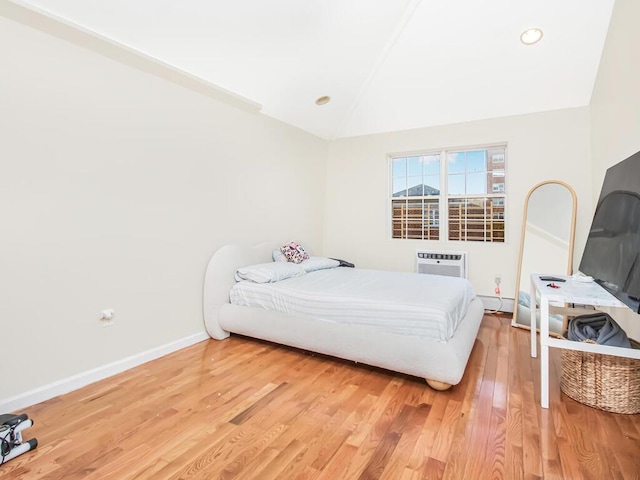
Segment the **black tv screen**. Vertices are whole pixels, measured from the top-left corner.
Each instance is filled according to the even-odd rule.
[[[640,313],[640,151],[627,159],[611,167],[607,170],[579,269],[583,273],[593,277],[596,282],[632,309],[635,313]]]

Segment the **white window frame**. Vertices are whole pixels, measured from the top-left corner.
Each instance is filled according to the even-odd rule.
[[[440,155],[440,193],[438,197],[439,219],[439,240],[426,240],[426,241],[463,243],[470,242],[477,243],[506,244],[507,240],[508,196],[507,180],[508,146],[505,141],[491,144],[408,152],[401,152],[389,154],[387,158],[388,168],[388,187],[389,191],[387,204],[388,208],[387,212],[388,238],[392,240],[420,240],[413,238],[393,238],[393,200],[399,197],[393,197],[393,159],[402,157]],[[502,200],[504,212],[501,216],[504,223],[504,236],[503,241],[457,239],[449,240],[449,200],[455,198],[467,199],[478,198],[494,198]],[[490,166],[496,164],[503,167],[505,181],[503,182],[504,188],[501,192],[488,191],[484,194],[449,195],[448,188],[448,154],[481,150],[490,150],[497,148],[504,148],[504,153],[501,159],[496,162],[490,154],[487,157],[487,171],[490,172]],[[423,199],[423,195],[414,199]]]

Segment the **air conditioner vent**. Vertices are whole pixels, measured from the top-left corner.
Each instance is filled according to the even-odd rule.
[[[463,278],[467,278],[467,254],[464,252],[432,252],[418,251],[416,255],[416,271],[423,274],[442,275]]]
[[[439,260],[461,260],[465,253],[435,253],[417,252],[418,258],[426,259]]]

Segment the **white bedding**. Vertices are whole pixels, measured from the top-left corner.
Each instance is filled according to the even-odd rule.
[[[273,283],[260,284],[248,281],[241,281],[234,285],[230,292],[230,302],[235,305],[256,307],[288,314],[300,314],[331,322],[366,325],[394,333],[406,334],[429,338],[441,342],[447,342],[453,335],[458,325],[466,314],[468,305],[476,297],[471,284],[466,279],[432,275],[345,268],[333,268],[308,273],[302,276]]]

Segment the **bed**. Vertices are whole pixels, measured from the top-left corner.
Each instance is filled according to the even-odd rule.
[[[366,287],[358,287],[364,296],[361,300],[362,305],[369,304],[376,297],[372,312],[379,312],[378,316],[368,314],[358,315],[356,308],[344,302],[340,309],[327,308],[327,314],[321,319],[285,304],[285,313],[266,309],[265,305],[251,306],[232,304],[230,298],[233,294],[235,302],[247,295],[247,291],[236,292],[239,286],[235,272],[242,267],[272,262],[272,251],[282,244],[267,243],[252,247],[229,245],[221,248],[213,254],[207,266],[204,283],[203,302],[205,326],[208,333],[213,339],[222,340],[234,333],[341,358],[424,378],[431,387],[438,390],[444,390],[460,382],[475,341],[484,310],[482,303],[472,292],[463,294],[458,315],[435,326],[428,324],[424,331],[414,331],[416,308],[430,309],[411,301],[396,303],[405,310],[394,317],[393,328],[384,328],[380,323],[381,318],[395,313],[379,292],[370,293],[367,299]],[[337,279],[361,285],[371,272],[337,267],[333,277],[327,277],[325,271],[311,272],[302,277],[277,282],[280,291],[298,285],[333,284]],[[401,274],[394,281],[424,280],[429,275]],[[343,310],[350,319],[345,323],[329,317],[332,310]],[[239,282],[265,296],[264,285],[253,285],[249,282]],[[276,296],[276,300],[263,296],[263,303],[282,303],[283,296]],[[306,304],[307,297],[291,303],[294,307]],[[324,294],[335,300],[338,288]],[[401,320],[404,316],[406,325]]]

